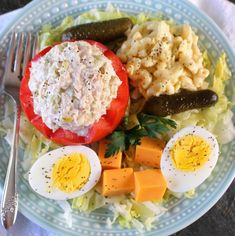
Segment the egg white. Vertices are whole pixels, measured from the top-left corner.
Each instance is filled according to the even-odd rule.
[[[169,141],[165,147],[162,155],[161,162],[161,170],[167,182],[168,189],[174,192],[185,192],[193,189],[197,187],[209,177],[217,162],[219,154],[219,146],[217,141],[215,137],[210,132],[203,128],[198,126],[190,126],[181,130],[174,135]],[[170,150],[176,141],[189,134],[193,134],[205,139],[209,143],[211,150],[210,154],[209,159],[200,169],[193,171],[183,171],[176,168],[170,155]]]
[[[33,190],[44,197],[56,200],[64,200],[73,198],[78,197],[89,191],[94,185],[96,185],[100,178],[101,174],[101,165],[98,157],[96,153],[91,149],[85,146],[65,146],[52,151],[47,153],[41,157],[34,163],[29,172],[29,176],[28,177],[29,183]],[[53,163],[54,164],[61,158],[66,154],[76,153],[74,152],[82,153],[85,155],[90,164],[91,169],[91,173],[87,182],[81,189],[70,193],[66,193],[55,187],[51,188],[52,182],[50,178],[48,178],[52,176]],[[51,192],[48,192],[48,187],[50,188]]]

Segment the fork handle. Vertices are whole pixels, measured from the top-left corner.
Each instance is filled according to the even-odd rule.
[[[17,175],[16,168],[17,170],[18,148],[19,136],[20,114],[20,106],[16,104],[16,113],[14,118],[13,137],[11,148],[10,156],[5,180],[2,196],[1,207],[1,221],[3,226],[7,229],[9,229],[15,222],[18,210],[18,198],[16,180]]]

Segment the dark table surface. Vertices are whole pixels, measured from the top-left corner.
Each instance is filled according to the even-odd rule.
[[[195,222],[189,226],[173,235],[171,236],[235,236],[235,179],[230,187],[219,201],[203,216]],[[31,0],[0,0],[0,14],[2,14],[15,9],[22,7],[27,4]],[[230,0],[230,1],[235,3],[235,0]]]

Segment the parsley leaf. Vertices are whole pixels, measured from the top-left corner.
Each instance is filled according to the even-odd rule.
[[[151,115],[148,115],[143,113],[139,113],[138,112],[137,117],[139,124],[128,130],[119,130],[115,131],[108,137],[109,141],[105,154],[105,157],[109,157],[114,155],[118,153],[121,149],[121,151],[127,150],[131,145],[139,145],[142,137],[146,136],[154,138],[167,132],[170,131],[170,128],[176,128],[176,124],[175,121],[169,119]]]
[[[128,149],[130,145],[136,145],[140,144],[140,141],[141,137],[146,136],[146,134],[147,134],[145,129],[141,128],[142,127],[138,125],[129,130],[126,130],[125,133],[126,137],[125,135],[126,140],[125,140],[126,145],[126,149]]]
[[[126,149],[125,138],[125,132],[123,131],[114,131],[110,137],[109,136],[109,141],[111,142],[108,142],[107,147],[105,154],[105,157],[109,157],[114,155],[118,153],[120,151],[118,150],[124,151]]]

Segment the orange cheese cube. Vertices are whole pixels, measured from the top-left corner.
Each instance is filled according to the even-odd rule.
[[[147,137],[145,137],[141,139],[141,144],[136,146],[135,158],[135,162],[140,164],[157,168],[160,168],[160,162],[162,153],[164,146],[164,142],[160,140]]]
[[[106,140],[103,140],[99,142],[99,149],[98,154],[102,168],[103,170],[110,169],[116,169],[121,168],[122,160],[122,153],[120,150],[116,155],[106,158],[105,157],[105,153],[107,142]]]
[[[161,200],[166,190],[167,186],[166,181],[163,176],[160,169],[149,169],[147,170],[136,172],[134,173],[135,189],[135,200],[139,202],[148,201],[157,201]]]
[[[105,196],[110,196],[123,194],[132,192],[134,189],[134,180],[133,169],[131,168],[123,168],[121,169],[116,169],[108,170],[104,170],[103,174],[102,185],[102,194]]]

